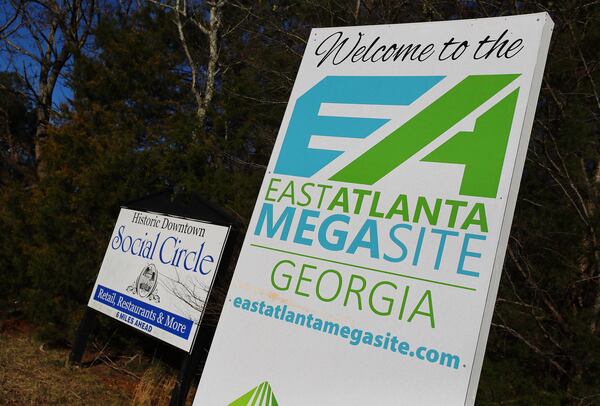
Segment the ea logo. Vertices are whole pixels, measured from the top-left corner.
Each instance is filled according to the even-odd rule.
[[[135,285],[138,295],[143,298],[149,297],[155,291],[158,281],[158,272],[154,264],[149,264],[143,268],[141,272],[136,281]]]
[[[461,165],[464,169],[459,191],[461,195],[496,198],[519,91],[517,85],[505,95],[494,97],[518,78],[519,74],[469,75],[413,116],[409,117],[376,144],[365,148],[362,153],[331,176],[330,180],[357,184],[372,185],[418,154],[440,137],[485,104],[485,111],[478,113],[473,131],[457,131],[448,139],[419,160],[433,163]],[[311,146],[312,137],[366,139],[391,119],[368,117],[341,117],[324,115],[321,111],[322,104],[352,104],[409,106],[445,78],[441,76],[327,76],[297,99],[275,167],[275,173],[309,178],[344,154],[344,148],[331,146],[326,149]]]

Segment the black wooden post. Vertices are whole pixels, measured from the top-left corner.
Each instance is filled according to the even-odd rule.
[[[191,352],[184,355],[178,375],[176,383],[171,395],[169,406],[184,406],[194,374],[195,370],[199,363],[201,352],[202,351],[197,340]]]
[[[200,337],[201,332],[199,326],[191,353],[186,353],[183,357],[181,367],[178,374],[177,381],[171,395],[169,406],[184,406],[191,383],[202,356],[204,342],[210,345],[213,333],[206,336]],[[228,270],[232,260],[234,251],[239,233],[239,228],[236,224],[231,226],[229,234],[219,266],[219,275],[223,276],[223,273]],[[211,297],[208,295],[206,306]]]
[[[96,311],[87,306],[77,331],[75,339],[69,358],[69,364],[78,364],[80,363],[85,350],[89,335],[95,326],[96,324]]]

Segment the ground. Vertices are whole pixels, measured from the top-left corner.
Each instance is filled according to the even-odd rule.
[[[8,329],[6,323],[0,323],[0,405],[83,405],[87,406],[102,405],[167,405],[171,390],[175,382],[174,373],[147,359],[142,360],[140,355],[128,358],[124,357],[112,360],[97,353],[85,353],[83,367],[68,366],[69,348],[49,346],[32,338],[32,334],[29,328],[17,322],[11,323]],[[187,401],[189,405],[195,391],[193,387]]]
[[[11,405],[90,405],[123,405],[132,403],[133,394],[138,380],[132,376],[115,370],[100,362],[88,368],[68,367],[67,362],[69,350],[60,348],[45,348],[44,344],[33,341],[26,332],[0,332],[0,404]]]

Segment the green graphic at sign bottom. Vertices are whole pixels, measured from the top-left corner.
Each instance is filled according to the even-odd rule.
[[[245,394],[228,405],[229,406],[278,406],[278,403],[274,395],[268,382],[266,381],[255,387]]]

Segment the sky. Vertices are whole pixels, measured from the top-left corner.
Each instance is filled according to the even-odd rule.
[[[35,42],[31,33],[25,28],[13,29],[20,22],[18,18],[9,29],[5,33],[10,32],[9,41],[22,49],[26,52],[18,52],[5,41],[0,41],[0,71],[7,72],[16,72],[22,77],[27,77],[34,88],[37,90],[37,83],[39,71],[39,64],[29,56],[26,55],[27,52],[37,56],[40,52]],[[67,73],[69,68],[67,63],[55,87],[53,94],[53,104],[56,109],[61,103],[67,103],[69,99],[73,97],[73,91],[67,86],[64,75]],[[14,9],[11,3],[7,0],[0,0],[0,27],[14,15]],[[47,35],[47,30],[40,25],[36,25],[39,34]],[[61,43],[60,35],[57,39],[59,46]]]

